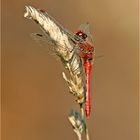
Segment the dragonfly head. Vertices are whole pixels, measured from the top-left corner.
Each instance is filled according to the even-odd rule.
[[[85,33],[80,30],[75,33],[75,34],[84,40],[86,40],[87,36]]]

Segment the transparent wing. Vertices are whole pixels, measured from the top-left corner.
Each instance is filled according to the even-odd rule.
[[[44,33],[31,33],[30,35],[31,37],[35,42],[36,43],[41,47],[42,50],[43,48],[43,51],[47,51],[48,54],[54,57],[55,57],[56,60],[60,60],[59,56],[57,54],[55,47],[55,42],[54,44],[53,40],[51,40],[49,36],[44,35]]]
[[[33,40],[40,46],[46,48],[44,49],[50,52],[51,50],[51,53],[55,53],[54,44],[53,40],[52,40],[48,37],[47,39],[47,36],[42,33],[31,33],[30,35]]]
[[[75,51],[72,51],[78,46],[79,40],[83,41],[78,36],[74,36],[74,34],[69,32],[65,29],[53,18],[46,12],[42,10],[37,9],[31,6],[26,6],[26,14],[25,12],[24,17],[34,20],[37,24],[39,24],[46,37],[51,40],[51,42],[55,45],[55,49],[57,53],[57,55],[62,56],[67,62],[70,59]],[[79,38],[77,42],[76,38]]]
[[[52,40],[51,39],[48,35],[44,35],[43,33],[31,33],[30,35],[32,39],[36,42],[41,45],[46,46],[48,47],[49,45],[54,46],[55,44],[56,43]]]
[[[69,31],[60,24],[51,16],[45,11],[44,10],[38,10],[43,13],[41,14],[44,14],[45,17],[49,17],[51,21],[52,20],[56,25],[63,33],[67,35],[68,39],[75,43],[83,42],[84,40],[78,36],[74,34],[74,33]]]
[[[77,66],[81,71],[82,62],[81,58],[78,53],[75,49],[76,48],[77,48],[79,41],[76,41],[75,38],[74,34],[69,32],[65,29],[53,18],[46,12],[42,10],[37,9],[31,6],[26,6],[26,11],[24,15],[24,17],[25,17],[34,21],[40,26],[47,41],[49,40],[49,42],[55,46],[55,51],[57,55],[58,56],[60,57],[64,64],[68,62],[73,64],[72,71],[77,71]],[[38,34],[37,36],[38,36],[39,38],[43,36],[39,34]],[[72,63],[75,62],[76,62],[77,60],[77,63]]]
[[[88,22],[81,24],[78,29],[85,33],[87,35],[87,39],[92,45],[93,43],[93,37],[90,32],[90,26]]]

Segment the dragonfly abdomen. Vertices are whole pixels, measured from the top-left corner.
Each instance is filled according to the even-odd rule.
[[[92,67],[92,63],[88,61],[84,64],[84,65],[86,76],[86,84],[87,88],[86,95],[86,106],[85,107],[86,117],[89,118],[90,114],[91,105],[90,104],[90,75]]]

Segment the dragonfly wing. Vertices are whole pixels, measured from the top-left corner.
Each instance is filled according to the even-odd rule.
[[[85,33],[87,36],[88,43],[89,41],[92,45],[93,43],[93,37],[90,32],[90,26],[88,22],[81,24],[78,29]]]
[[[46,50],[50,55],[57,56],[57,55],[55,48],[55,42],[52,40],[51,39],[48,35],[44,35],[43,33],[31,33],[30,35],[33,40],[40,46],[43,47],[43,51],[45,48],[45,52]],[[59,57],[55,57],[57,58]]]
[[[75,51],[71,51],[75,48],[76,43],[74,39],[71,37],[74,36],[70,33],[69,33],[63,29],[63,27],[58,24],[48,13],[41,10],[35,8],[31,6],[26,6],[26,12],[23,16],[33,20],[37,23],[39,24],[47,39],[51,40],[51,42],[57,47],[55,48],[58,54],[58,55],[62,56],[67,62],[72,56],[72,53]]]

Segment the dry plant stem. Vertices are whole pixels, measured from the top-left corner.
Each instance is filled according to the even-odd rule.
[[[78,137],[78,140],[82,140],[82,138],[80,134]]]
[[[89,137],[88,127],[87,129],[86,127],[86,139],[89,140],[90,140]]]
[[[74,49],[75,47],[76,49],[75,43],[68,37],[66,33],[63,29],[48,13],[35,8],[31,6],[26,6],[26,11],[24,15],[24,17],[25,17],[34,21],[39,25],[44,32],[45,37],[50,39],[52,44],[55,46],[55,53],[59,56],[61,61],[64,65],[64,67],[68,70],[69,74],[69,78],[68,79],[64,72],[62,73],[64,78],[68,85],[71,94],[72,93],[75,97],[77,102],[80,106],[80,108],[82,119],[78,117],[78,120],[77,117],[77,112],[73,114],[69,118],[73,127],[74,127],[74,131],[77,135],[79,140],[82,140],[82,132],[84,132],[85,130],[86,135],[86,140],[89,140],[89,135],[87,126],[86,122],[83,123],[86,119],[84,115],[84,108],[83,106],[85,102],[86,84],[85,82],[84,71],[81,58]],[[86,125],[85,129],[84,131],[84,125]]]
[[[84,109],[82,103],[80,106],[81,114],[84,120],[85,120]],[[87,121],[86,123],[86,128],[85,132],[86,134],[86,140],[91,140],[89,138],[89,134],[87,125]]]
[[[83,104],[80,104],[81,116],[82,114],[83,120],[84,118],[84,111]]]

